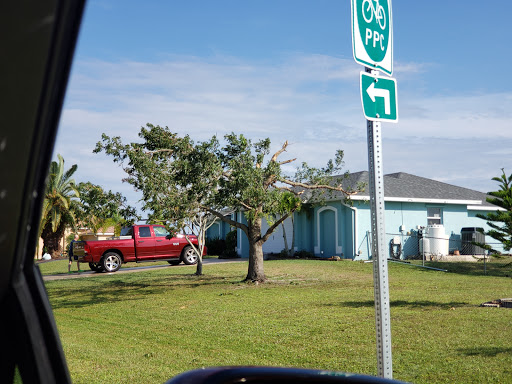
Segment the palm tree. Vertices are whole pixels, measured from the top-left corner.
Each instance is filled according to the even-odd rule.
[[[114,231],[116,236],[120,235],[121,228],[126,225],[130,225],[135,221],[140,219],[136,213],[135,209],[127,204],[126,199],[119,193],[115,193],[111,191],[105,191],[100,185],[96,185],[90,182],[82,182],[77,185],[80,198],[79,205],[79,209],[75,212],[78,222],[84,227],[90,228],[96,235],[100,230],[104,232],[110,227],[114,227]]]
[[[104,232],[110,227],[114,227],[114,236],[119,236],[121,231],[121,229],[126,222],[126,221],[119,212],[115,212],[108,218],[104,220],[100,229]]]
[[[64,160],[60,154],[58,156],[58,162],[52,161],[49,172],[43,205],[40,227],[40,235],[43,239],[44,246],[49,254],[53,257],[61,254],[61,246],[60,241],[67,226],[71,226],[74,230],[76,226],[75,213],[77,201],[74,199],[80,196],[74,180],[71,177],[77,169],[76,163],[64,173]]]

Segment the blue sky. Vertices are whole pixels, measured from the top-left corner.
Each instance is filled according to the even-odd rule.
[[[63,111],[55,152],[63,155],[67,165],[78,164],[77,181],[90,181],[124,194],[133,205],[140,196],[120,181],[125,175],[109,157],[91,153],[102,132],[131,141],[136,140],[141,126],[150,123],[169,126],[172,130],[202,140],[214,134],[221,136],[232,131],[256,139],[269,137],[276,149],[286,140],[291,143],[286,156],[322,167],[340,148],[345,151],[346,168],[353,172],[367,170],[366,128],[360,100],[359,74],[364,68],[352,59],[350,0],[152,1],[91,0],[87,4]],[[508,2],[504,0],[428,1],[394,0],[392,4],[394,37],[394,76],[398,85],[399,123],[383,123],[384,173],[406,172],[485,192],[495,189],[498,184],[490,179],[499,175],[503,167],[511,174],[512,134],[509,129],[512,115],[512,80],[507,71],[511,58]],[[286,171],[295,171],[292,164]]]

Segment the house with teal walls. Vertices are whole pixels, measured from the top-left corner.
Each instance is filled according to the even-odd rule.
[[[499,208],[487,202],[485,193],[402,172],[384,175],[384,186],[386,243],[389,247],[389,257],[404,259],[426,253],[430,256],[444,256],[455,253],[476,254],[483,250],[473,245],[469,238],[480,242],[484,241],[499,249],[499,245],[494,240],[479,233],[477,228],[488,229],[485,220],[478,218],[475,214],[495,211]],[[327,200],[320,203],[309,201],[302,209],[286,220],[263,246],[264,253],[279,253],[287,244],[289,249],[293,246],[293,251],[305,251],[324,258],[336,256],[346,259],[359,260],[371,260],[371,222],[368,185],[368,172],[364,171],[350,174],[343,184],[347,188],[362,184],[366,185],[365,191],[351,196],[349,201],[340,193],[333,194]],[[248,242],[244,233],[238,229],[237,240],[237,252],[242,257],[248,257]],[[234,213],[237,220],[246,221],[243,212]],[[263,232],[267,228],[264,223]]]

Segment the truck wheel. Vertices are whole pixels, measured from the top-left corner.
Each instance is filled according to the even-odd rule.
[[[182,254],[182,258],[185,264],[190,265],[196,264],[198,261],[198,257],[194,250],[191,246],[187,246],[183,249]]]
[[[181,262],[181,260],[177,259],[179,260],[170,260],[167,262],[171,265],[179,265]]]
[[[100,263],[89,262],[89,266],[92,271],[98,272],[102,272],[103,268]]]
[[[107,252],[103,257],[101,260],[101,267],[107,272],[115,272],[120,269],[122,262],[122,260],[119,254],[114,252]]]

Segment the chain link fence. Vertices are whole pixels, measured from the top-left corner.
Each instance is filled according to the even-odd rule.
[[[475,229],[464,231],[464,227],[460,234],[454,233],[440,237],[425,234],[421,229],[417,231],[414,230],[407,233],[386,233],[386,240],[389,245],[389,252],[388,257],[394,259],[414,259],[439,260],[470,260],[482,257],[487,253],[478,243],[485,244],[485,236]],[[364,258],[371,258],[371,232],[368,231],[358,247],[358,254]],[[500,248],[501,243],[487,243],[494,248]]]

